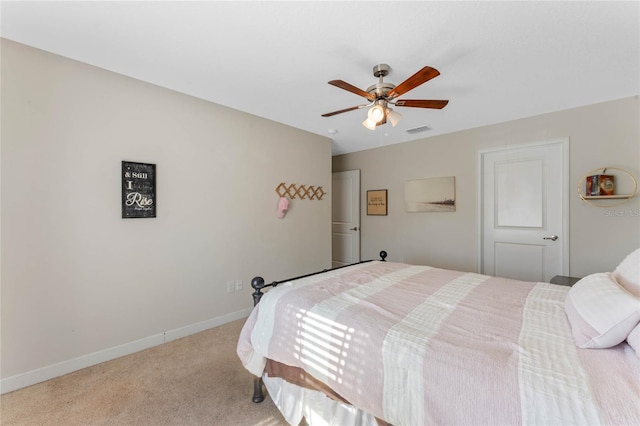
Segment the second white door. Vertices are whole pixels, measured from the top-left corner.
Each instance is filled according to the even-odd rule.
[[[481,207],[481,273],[522,280],[547,282],[555,275],[568,275],[568,172],[568,139],[537,144],[519,146],[480,153]]]
[[[342,266],[360,261],[360,170],[337,172],[332,174],[332,267]]]

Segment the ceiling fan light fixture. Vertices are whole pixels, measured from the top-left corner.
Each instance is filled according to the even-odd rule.
[[[388,119],[391,123],[394,128],[399,122],[402,118],[402,115],[396,111],[388,107],[387,112],[387,117]]]
[[[382,122],[385,117],[385,109],[382,105],[378,104],[377,104],[371,108],[368,113],[368,120],[370,120],[376,124]]]
[[[372,131],[376,129],[377,123],[368,118],[364,121],[362,122],[363,126]]]

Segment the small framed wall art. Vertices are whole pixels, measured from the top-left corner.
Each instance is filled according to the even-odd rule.
[[[122,218],[152,218],[156,217],[156,165],[152,164],[122,161]]]
[[[378,215],[387,216],[387,189],[381,190],[367,190],[367,215]]]

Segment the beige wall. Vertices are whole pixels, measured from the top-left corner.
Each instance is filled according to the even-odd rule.
[[[626,169],[638,179],[640,175],[640,119],[638,97],[634,97],[428,138],[422,140],[333,157],[333,172],[360,169],[362,186],[361,244],[363,258],[375,258],[380,249],[388,250],[389,259],[468,271],[478,271],[478,154],[480,150],[565,138],[570,138],[570,274],[582,276],[595,272],[612,270],[622,258],[640,245],[640,195],[619,207],[607,208],[593,207],[582,201],[577,194],[577,184],[584,174],[597,167],[612,166]],[[404,180],[455,175],[456,181],[456,213],[408,213],[404,211]],[[366,190],[388,189],[389,216],[367,216],[365,208]]]
[[[246,315],[252,305],[250,279],[259,274],[270,280],[330,267],[330,197],[320,201],[293,201],[288,215],[281,221],[275,215],[278,198],[274,190],[280,182],[320,185],[330,192],[331,144],[328,139],[2,39],[1,255],[1,358],[3,391],[166,339],[165,331],[179,335]],[[122,159],[157,164],[157,219],[121,219],[121,163]],[[226,281],[243,279],[243,291],[227,294]]]

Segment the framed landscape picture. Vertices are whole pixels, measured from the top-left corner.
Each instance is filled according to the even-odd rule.
[[[439,177],[437,178],[431,178],[415,180],[410,180],[405,182],[405,207],[407,212],[455,212],[455,177]]]

